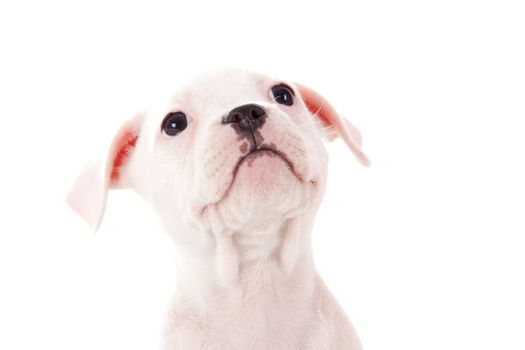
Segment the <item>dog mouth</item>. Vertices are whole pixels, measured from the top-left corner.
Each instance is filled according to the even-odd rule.
[[[258,157],[272,157],[279,158],[289,170],[294,177],[304,184],[308,184],[316,188],[318,187],[318,178],[316,177],[309,180],[305,179],[303,174],[299,173],[290,158],[283,152],[271,146],[266,146],[262,146],[251,150],[249,152],[239,158],[233,169],[231,181],[223,193],[220,199],[213,203],[209,203],[201,207],[199,214],[203,217],[208,209],[220,203],[223,199],[227,197],[235,183],[241,166],[246,162],[249,167]]]
[[[294,164],[285,153],[278,150],[272,147],[263,146],[261,147],[252,149],[246,154],[239,158],[233,170],[231,182],[226,189],[220,201],[228,195],[236,181],[237,175],[241,166],[245,163],[250,167],[257,158],[266,156],[278,158],[282,160],[290,171],[300,182],[305,183],[304,177],[295,169]],[[316,181],[312,180],[311,182],[314,186]]]
[[[303,176],[297,172],[292,161],[288,157],[285,153],[273,148],[263,146],[263,147],[253,149],[239,159],[234,168],[233,173],[232,182],[231,186],[235,180],[240,167],[245,163],[248,163],[248,166],[251,166],[255,159],[266,156],[271,157],[275,157],[281,159],[286,165],[292,174],[298,179],[302,182],[304,182]]]

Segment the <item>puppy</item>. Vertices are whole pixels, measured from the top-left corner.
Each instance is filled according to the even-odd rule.
[[[251,350],[312,349],[353,350],[362,348],[353,326],[318,274],[313,261],[310,239],[314,217],[324,193],[327,176],[327,154],[321,138],[329,140],[340,137],[362,164],[368,165],[369,161],[362,151],[360,133],[351,123],[340,117],[331,105],[316,92],[304,86],[241,70],[226,70],[206,74],[195,78],[179,90],[172,98],[125,122],[115,136],[104,158],[84,171],[77,180],[67,200],[72,208],[96,230],[103,216],[108,189],[132,188],[154,207],[176,247],[178,288],[168,315],[163,338],[163,349]]]

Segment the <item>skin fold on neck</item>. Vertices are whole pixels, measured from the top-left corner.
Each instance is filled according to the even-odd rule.
[[[233,232],[219,236],[209,241],[206,249],[187,246],[178,246],[177,258],[178,280],[178,295],[185,295],[198,300],[212,309],[218,304],[235,308],[239,307],[244,303],[253,303],[253,297],[263,295],[267,303],[275,302],[276,305],[284,300],[278,300],[286,295],[286,303],[307,302],[304,288],[312,291],[316,273],[313,261],[310,243],[310,235],[311,227],[302,225],[300,218],[293,218],[280,225],[268,225],[257,230],[250,228],[250,234],[242,232]],[[302,286],[300,291],[293,290],[295,286]]]

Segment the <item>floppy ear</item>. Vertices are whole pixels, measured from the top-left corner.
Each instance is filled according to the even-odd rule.
[[[124,178],[125,166],[132,155],[138,138],[141,117],[137,116],[134,118],[124,123],[114,137],[107,151],[106,155],[94,163],[88,164],[76,180],[67,197],[67,201],[74,211],[80,216],[96,231],[100,225],[105,209],[108,189],[129,187]]]
[[[313,115],[321,121],[326,130],[326,137],[331,141],[340,136],[363,166],[369,166],[370,162],[366,155],[363,152],[361,148],[362,143],[361,134],[357,128],[347,120],[339,115],[331,104],[319,94],[311,89],[300,84],[296,84],[299,90],[301,96],[306,106]]]

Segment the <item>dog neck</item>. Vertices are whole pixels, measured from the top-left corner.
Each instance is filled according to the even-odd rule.
[[[251,297],[265,295],[265,300],[269,303],[278,303],[278,299],[273,301],[266,296],[273,295],[279,299],[275,292],[286,295],[287,303],[296,303],[308,302],[305,290],[313,292],[316,273],[313,262],[310,240],[312,219],[297,218],[285,220],[281,225],[268,225],[265,229],[234,232],[224,232],[219,235],[212,235],[208,232],[192,233],[199,244],[177,245],[178,294],[186,300],[190,299],[205,305],[203,309],[208,310],[218,305],[234,309],[254,302]]]

